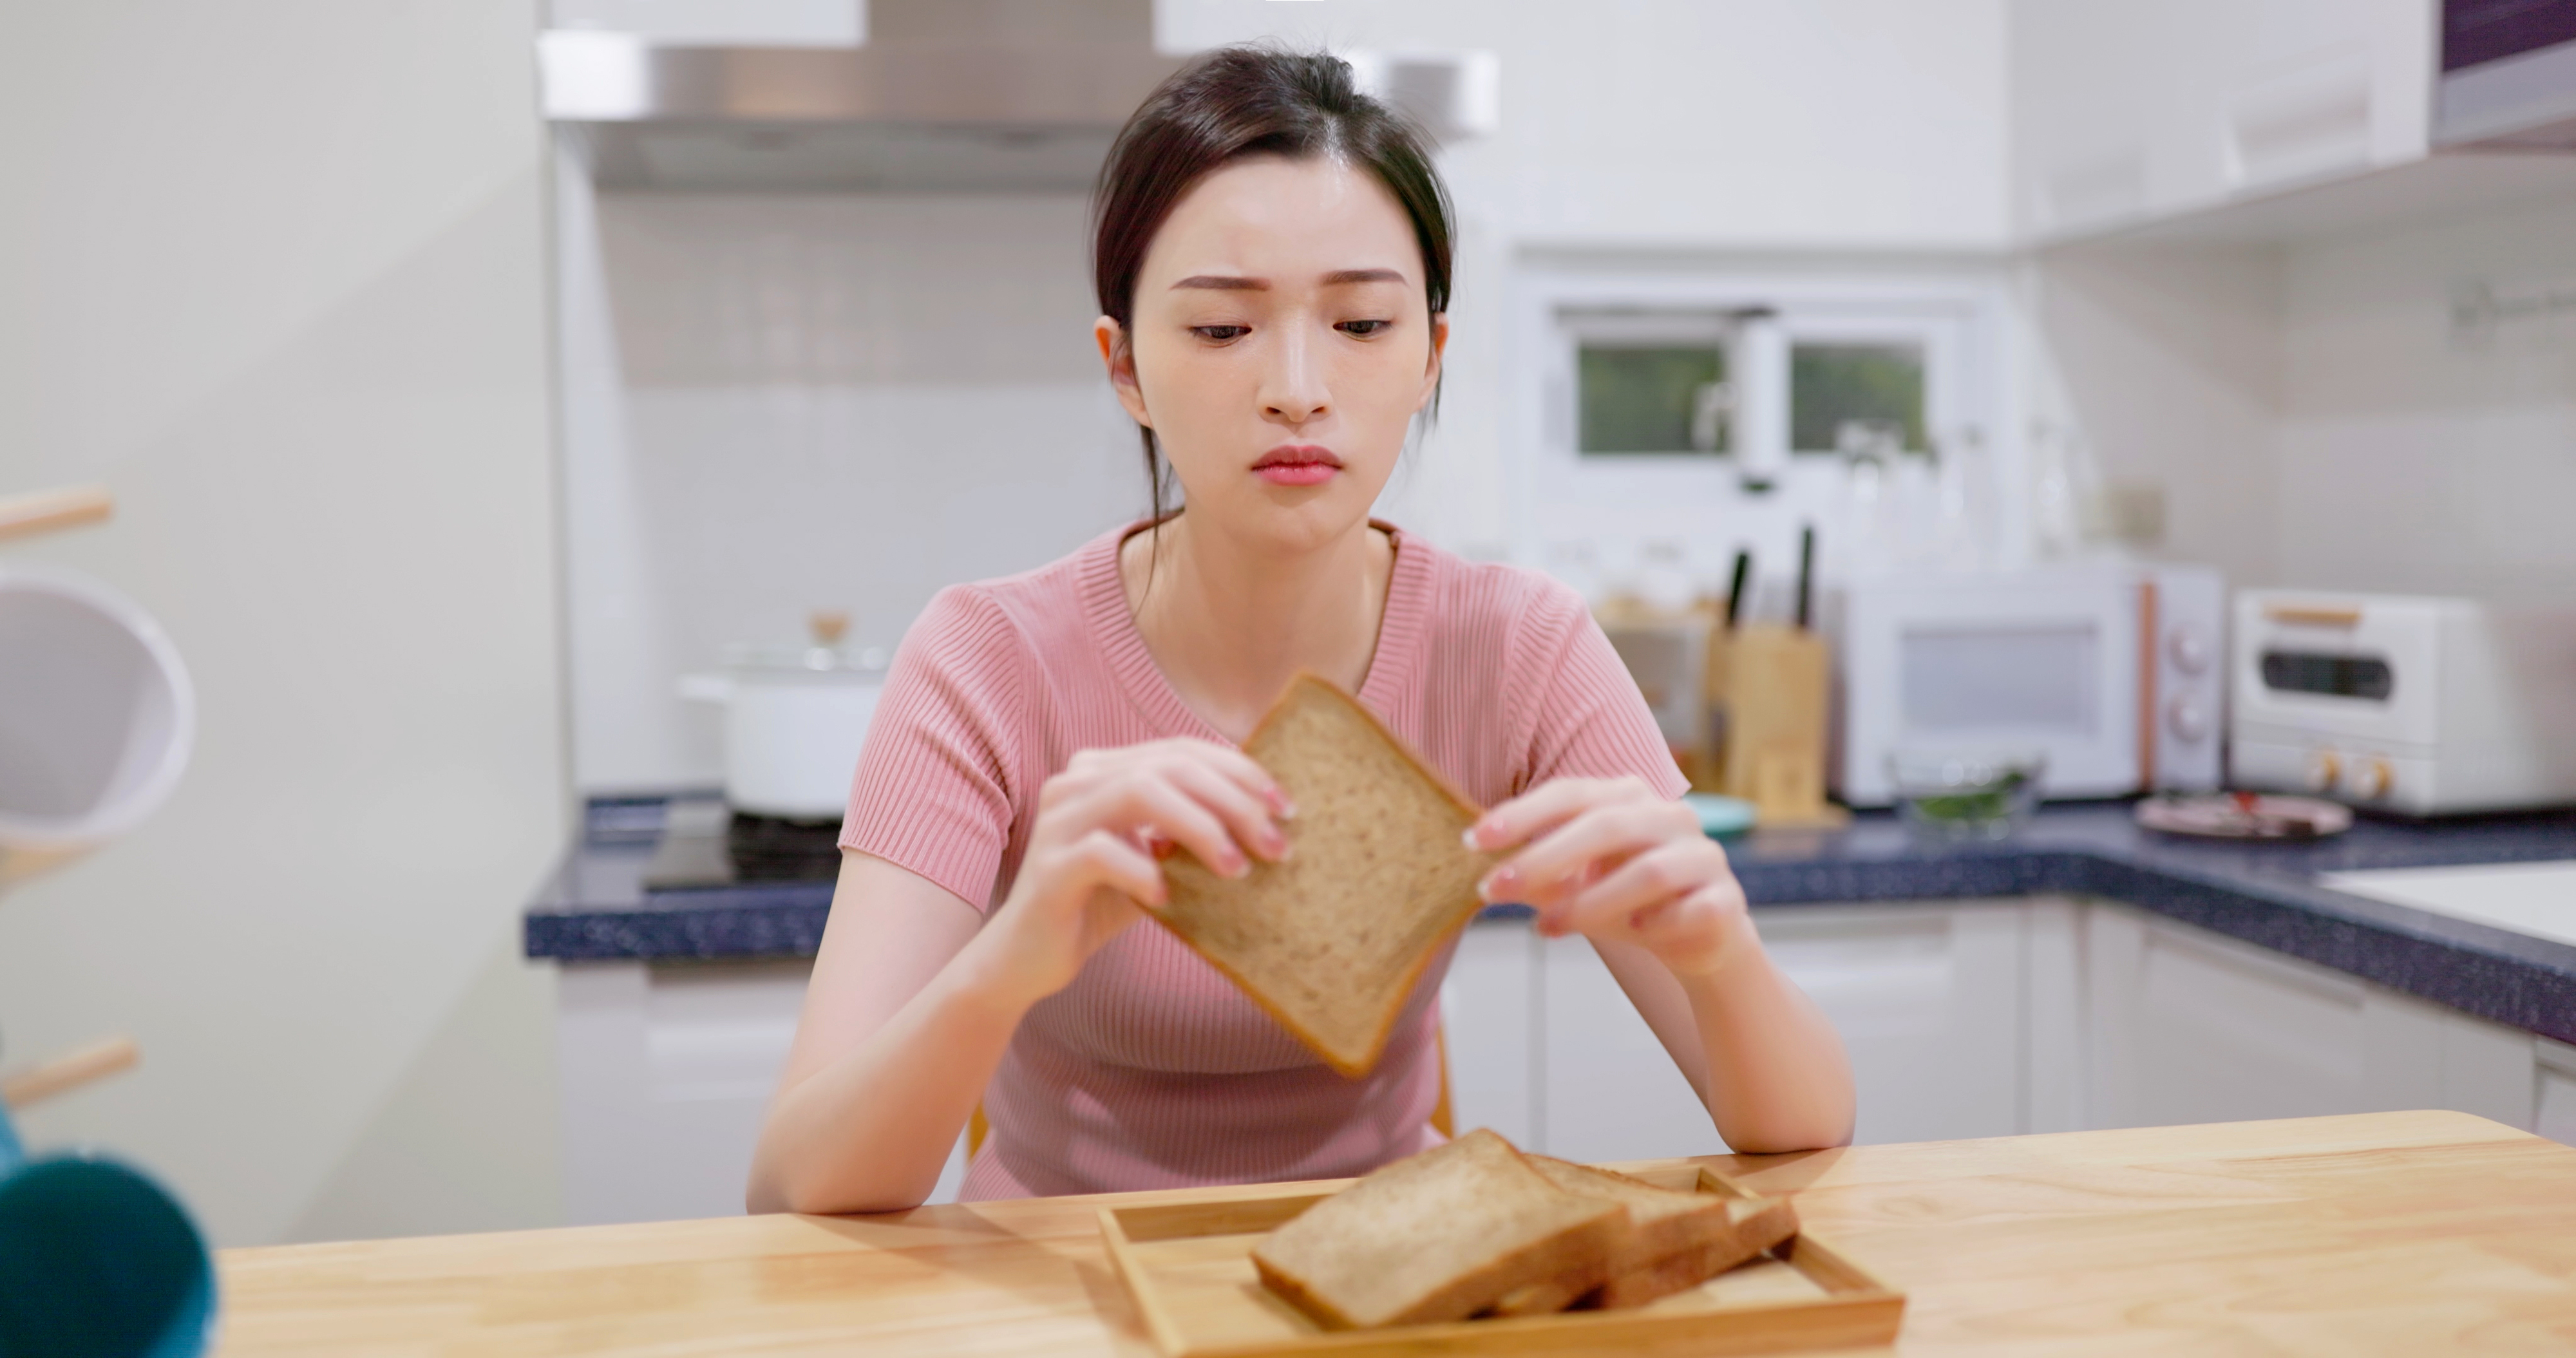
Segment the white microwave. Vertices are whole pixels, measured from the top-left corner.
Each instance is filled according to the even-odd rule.
[[[2060,798],[2119,796],[2149,790],[2215,790],[2221,782],[2226,604],[2223,580],[2214,569],[2186,565],[2107,563],[2045,567],[1988,574],[1863,580],[1842,590],[1829,625],[1835,633],[1839,712],[1836,791],[1852,806],[1879,806],[1893,801],[1887,757],[1899,747],[2028,747],[2047,753],[2043,795]]]

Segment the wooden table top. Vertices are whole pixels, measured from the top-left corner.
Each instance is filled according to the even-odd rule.
[[[1899,1347],[1907,1353],[2426,1353],[2576,1350],[2576,1150],[2459,1112],[2406,1112],[1854,1148],[1787,1156],[1703,1158],[1762,1192],[1793,1192],[1805,1226],[1910,1295]],[[1094,1209],[1105,1202],[1188,1201],[1239,1189],[941,1206],[876,1218],[762,1217],[222,1251],[223,1355],[476,1354],[1152,1354],[1099,1247]]]

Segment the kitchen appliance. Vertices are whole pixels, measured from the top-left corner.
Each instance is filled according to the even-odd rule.
[[[2576,151],[2576,0],[2442,0],[2441,48],[2432,140],[2436,146],[2451,149]]]
[[[2237,596],[2232,674],[2232,777],[2241,787],[2313,792],[2357,804],[2420,815],[2576,803],[2576,606],[2514,608],[2467,599],[2249,589]]]
[[[551,28],[536,40],[540,107],[599,187],[612,189],[697,191],[1068,192],[1089,189],[1119,127],[1187,58],[1157,49],[1153,0],[869,0],[862,42],[720,45],[662,41],[640,33],[575,27]],[[1492,52],[1344,52],[1358,82],[1443,140],[1488,133],[1498,125],[1499,65]]]
[[[1887,760],[1901,747],[2032,747],[2047,757],[2042,797],[2110,797],[2148,790],[2212,790],[2220,784],[2225,622],[2224,582],[2212,568],[2177,564],[2086,563],[1977,574],[1863,578],[1843,588],[1835,621],[1840,706],[1839,793],[1853,806],[1887,806],[1894,798]]]
[[[683,676],[680,687],[683,697],[724,706],[725,800],[737,812],[798,822],[838,822],[845,812],[855,768],[885,678],[886,656],[874,648],[853,655],[839,646],[847,625],[846,614],[816,613],[810,620],[812,644],[801,647],[734,647],[727,652],[724,673]]]

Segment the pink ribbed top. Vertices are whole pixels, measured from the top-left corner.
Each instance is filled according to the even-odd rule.
[[[990,1136],[968,1170],[966,1200],[1356,1175],[1427,1146],[1438,1087],[1432,1008],[1448,956],[1429,967],[1372,1075],[1353,1081],[1334,1073],[1169,932],[1149,923],[1128,929],[1096,954],[1071,985],[1028,1012],[985,1093]],[[1078,751],[1177,736],[1223,739],[1168,686],[1135,626],[1116,559],[1130,525],[1031,573],[942,590],[903,640],[860,761],[841,842],[913,871],[988,911],[1004,899],[1027,843],[1039,788]],[[1489,806],[1551,777],[1639,775],[1673,796],[1685,786],[1635,685],[1576,594],[1541,574],[1467,561],[1400,534],[1379,637],[1359,699],[1466,795]]]

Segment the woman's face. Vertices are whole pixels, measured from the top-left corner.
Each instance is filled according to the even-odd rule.
[[[1360,524],[1394,469],[1411,419],[1435,390],[1446,319],[1428,314],[1422,256],[1409,219],[1382,183],[1365,170],[1328,158],[1258,156],[1230,163],[1206,176],[1180,200],[1147,249],[1131,307],[1132,329],[1122,354],[1118,323],[1102,316],[1095,331],[1121,401],[1137,421],[1153,428],[1183,488],[1191,519],[1264,548],[1293,551],[1318,546]]]

